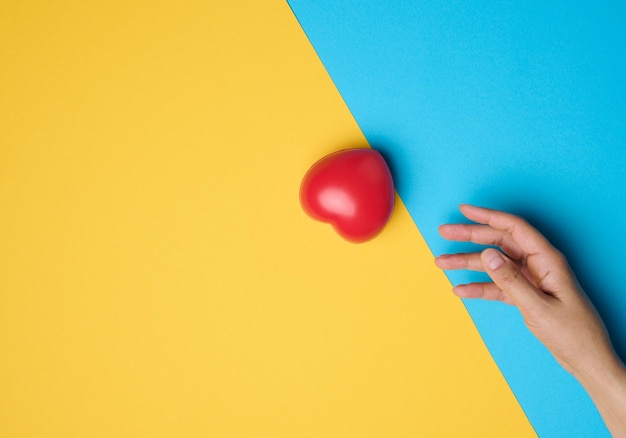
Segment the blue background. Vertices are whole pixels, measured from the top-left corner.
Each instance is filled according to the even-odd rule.
[[[581,283],[603,316],[620,357],[626,357],[626,301],[623,265],[626,237],[623,232],[626,209],[626,4],[618,2],[494,1],[373,1],[289,0],[290,5],[370,144],[384,153],[390,163],[400,195],[434,254],[469,250],[468,245],[446,243],[436,232],[441,223],[462,220],[456,206],[461,203],[472,203],[522,214],[567,255]],[[582,388],[529,333],[516,309],[499,303],[465,301],[467,307],[499,367],[540,437],[609,436],[596,409]],[[481,274],[450,271],[449,276],[454,285],[482,279]]]

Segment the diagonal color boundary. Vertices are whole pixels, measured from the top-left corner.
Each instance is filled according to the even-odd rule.
[[[435,231],[438,224],[459,218],[454,209],[459,202],[470,202],[507,210],[526,216],[568,255],[576,272],[605,319],[619,351],[625,353],[624,322],[626,299],[614,285],[620,284],[620,252],[624,245],[619,218],[626,216],[623,167],[626,162],[625,96],[624,17],[610,5],[583,2],[567,9],[547,2],[532,2],[503,8],[479,1],[461,6],[429,2],[344,2],[291,0],[290,5],[371,145],[388,154],[398,180],[398,191],[434,253],[464,248],[442,242]],[[465,302],[468,309],[493,356],[540,436],[607,436],[607,432],[593,404],[576,381],[559,367],[547,351],[528,333],[515,309],[492,303]],[[449,276],[454,285],[481,277],[457,272]]]

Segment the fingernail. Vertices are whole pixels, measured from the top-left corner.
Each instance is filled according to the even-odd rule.
[[[501,255],[497,250],[487,250],[484,254],[484,258],[487,265],[490,269],[494,270],[498,268],[503,265],[505,261]]]

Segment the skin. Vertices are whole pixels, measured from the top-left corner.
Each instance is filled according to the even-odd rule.
[[[490,248],[481,252],[441,255],[435,259],[436,266],[444,270],[466,269],[486,272],[493,282],[460,285],[453,288],[453,294],[463,298],[477,298],[500,301],[517,306],[528,328],[548,349],[565,369],[575,376],[591,396],[613,437],[626,437],[626,368],[613,349],[605,327],[597,312],[578,283],[565,257],[546,240],[544,236],[522,218],[504,212],[461,204],[460,209],[464,216],[477,223],[473,224],[446,224],[439,228],[440,235],[448,240],[494,246],[501,250]]]

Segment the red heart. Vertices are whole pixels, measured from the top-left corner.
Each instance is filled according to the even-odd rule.
[[[395,194],[393,180],[388,166],[380,153],[371,149],[349,149],[333,153],[317,161],[306,174],[300,187],[300,202],[305,212],[314,219],[332,224],[336,231],[346,240],[357,243],[372,239],[380,232],[388,221],[393,211]]]

